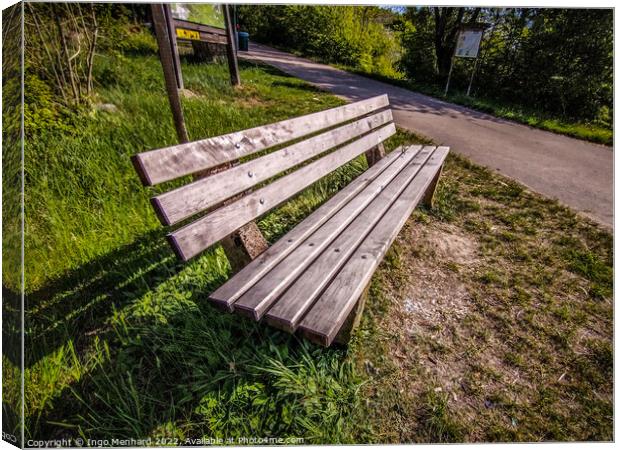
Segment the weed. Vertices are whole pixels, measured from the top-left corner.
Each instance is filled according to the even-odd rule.
[[[456,442],[463,442],[464,434],[461,425],[453,418],[448,405],[448,396],[446,393],[438,392],[434,389],[429,391],[425,395],[425,400],[420,419],[422,429],[420,431],[426,437],[425,442],[435,442],[439,443]]]

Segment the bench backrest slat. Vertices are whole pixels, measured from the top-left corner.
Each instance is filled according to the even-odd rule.
[[[217,205],[225,200],[308,160],[391,121],[392,117],[391,109],[380,112],[328,131],[221,172],[209,176],[152,198],[154,208],[164,225],[170,225],[183,220],[195,214]]]
[[[277,206],[314,182],[382,142],[396,132],[394,124],[390,123],[304,166],[296,171],[281,178],[241,198],[207,214],[194,222],[167,235],[177,255],[183,260],[187,260],[219,241],[242,226]]]
[[[198,172],[234,161],[257,152],[359,117],[389,105],[387,94],[324,111],[246,130],[146,152],[136,155],[131,159],[144,185],[154,185]]]

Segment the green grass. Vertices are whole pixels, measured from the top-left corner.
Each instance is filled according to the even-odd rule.
[[[440,86],[414,82],[410,80],[391,78],[381,75],[343,67],[343,69],[368,77],[450,102],[490,114],[494,116],[510,120],[551,132],[609,146],[613,146],[613,130],[611,126],[607,127],[594,123],[585,123],[566,120],[529,109],[521,105],[513,105],[496,100],[473,96],[467,96],[465,92],[453,89],[444,97],[444,89]]]
[[[116,114],[86,110],[66,119],[66,127],[33,134],[26,144],[27,183],[26,250],[26,315],[27,343],[25,403],[27,438],[152,439],[151,444],[190,444],[201,437],[247,444],[244,438],[275,437],[308,444],[546,438],[603,439],[610,436],[611,349],[611,237],[559,205],[525,193],[522,187],[452,156],[441,182],[436,210],[417,213],[387,256],[373,283],[364,320],[349,347],[324,349],[288,334],[215,310],[205,298],[230,276],[230,267],[220,247],[215,247],[185,265],[175,260],[148,200],[151,192],[141,186],[128,158],[134,153],[176,143],[157,57],[100,56],[97,62],[98,101],[117,104]],[[478,314],[467,319],[474,333],[469,340],[437,338],[441,325],[418,335],[408,348],[415,362],[426,355],[435,359],[470,351],[473,362],[463,381],[473,395],[493,395],[496,403],[512,389],[485,392],[485,381],[504,376],[503,368],[485,369],[478,358],[486,340],[515,338],[510,365],[532,360],[532,351],[540,351],[531,372],[561,365],[571,372],[569,387],[550,385],[547,378],[534,380],[535,404],[510,406],[527,431],[509,434],[503,417],[481,408],[483,420],[474,428],[444,391],[434,391],[440,384],[415,364],[405,368],[394,363],[387,324],[394,320],[393,299],[417,277],[407,271],[417,259],[445,264],[427,248],[410,253],[405,235],[413,227],[431,227],[450,223],[462,232],[475,233],[489,253],[484,267],[465,268],[453,263],[445,266],[454,277],[467,277]],[[242,64],[242,89],[230,88],[226,65],[183,64],[186,87],[197,95],[182,101],[191,139],[213,136],[339,105],[343,101],[269,68]],[[272,243],[367,167],[359,157],[259,221],[259,227]],[[15,354],[3,356],[3,386],[14,387],[10,382],[19,376]],[[600,332],[586,340],[580,353],[572,346],[583,323],[595,324]],[[514,328],[510,308],[515,301],[523,306],[523,328]],[[401,132],[388,142],[387,149],[419,139]],[[18,284],[18,274],[3,273],[7,296]],[[579,296],[579,308],[562,309],[563,296]],[[563,408],[568,394],[579,405],[570,417]],[[5,399],[18,408],[19,392],[5,388]],[[572,238],[569,254],[560,240]],[[16,249],[7,247],[6,257],[17,257]],[[533,245],[541,232],[546,246]],[[569,427],[561,430],[562,420],[570,420]],[[537,303],[544,300],[545,310],[539,311]],[[546,428],[563,432],[541,434]],[[557,277],[557,270],[572,277]]]

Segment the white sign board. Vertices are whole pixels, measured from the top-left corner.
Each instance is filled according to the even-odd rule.
[[[459,33],[455,55],[455,56],[459,57],[472,58],[477,58],[483,31],[481,30],[464,30]]]

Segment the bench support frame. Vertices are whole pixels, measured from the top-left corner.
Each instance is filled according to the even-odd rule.
[[[357,302],[334,339],[333,343],[341,345],[347,345],[351,338],[353,333],[360,323],[366,302],[369,295],[370,283],[364,290]]]
[[[431,209],[434,207],[434,203],[435,195],[437,188],[438,182],[442,173],[444,164],[442,164],[435,176],[428,187],[424,196],[421,202],[422,204]]]
[[[231,266],[233,273],[236,273],[249,263],[268,248],[268,243],[254,222],[250,222],[234,233],[220,242],[222,246]]]
[[[369,167],[373,166],[373,165],[386,155],[385,150],[383,143],[382,142],[370,150],[368,150],[365,154],[368,166]]]

